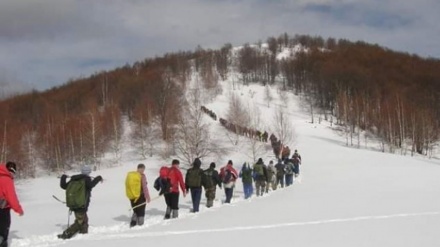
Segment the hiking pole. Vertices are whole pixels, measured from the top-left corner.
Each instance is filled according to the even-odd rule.
[[[68,219],[67,228],[71,227],[70,226],[70,216],[72,211],[69,209],[68,214]]]
[[[128,211],[133,210],[137,208],[147,204],[147,202],[144,202],[144,203],[137,205],[129,209],[130,210]],[[150,200],[150,203],[155,200],[159,198],[160,197],[162,196],[160,195],[159,195],[155,197]]]

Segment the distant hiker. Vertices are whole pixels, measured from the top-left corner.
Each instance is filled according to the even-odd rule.
[[[292,160],[286,158],[284,161],[285,169],[285,180],[286,186],[289,186],[293,184],[294,168],[295,170],[294,165],[292,162]]]
[[[256,193],[257,196],[262,196],[265,191],[266,184],[267,178],[267,169],[262,159],[263,158],[259,158],[256,164],[254,164],[253,171],[253,176],[255,181]]]
[[[75,222],[61,234],[58,235],[58,238],[64,239],[68,239],[72,237],[77,233],[86,234],[88,233],[88,218],[87,211],[90,203],[91,191],[98,183],[103,181],[102,177],[98,176],[93,179],[89,176],[92,170],[90,166],[85,165],[81,169],[81,174],[79,174],[72,176],[69,182],[65,182],[68,176],[64,174],[61,176],[60,183],[60,187],[66,191],[66,204],[70,211],[74,212],[75,216]]]
[[[24,212],[17,197],[13,179],[17,169],[15,162],[8,162],[5,164],[0,164],[0,247],[8,247],[8,241],[9,231],[11,223],[11,209],[16,212],[19,216],[23,216]]]
[[[253,179],[252,175],[253,171],[251,167],[248,162],[245,162],[242,167],[240,171],[239,176],[242,180],[243,186],[244,195],[245,199],[247,199],[251,197],[253,193]]]
[[[269,189],[275,190],[276,188],[276,172],[275,168],[273,164],[273,161],[271,160],[267,168],[267,178],[266,193],[270,192],[269,191]]]
[[[297,150],[295,150],[294,154],[292,156],[292,162],[294,166],[294,171],[295,177],[298,177],[300,172],[299,166],[301,165],[301,154],[300,156]]]
[[[223,183],[223,184],[225,191],[226,198],[225,203],[230,203],[233,196],[233,190],[235,186],[235,182],[238,177],[237,171],[233,168],[233,164],[232,160],[229,160],[226,166],[221,168],[220,173],[220,177]]]
[[[216,194],[216,188],[218,185],[220,189],[222,188],[221,181],[219,174],[215,169],[216,165],[213,161],[209,167],[209,168],[204,171],[204,175],[203,186],[205,190],[205,195],[207,200],[206,207],[210,208],[214,205],[213,204]]]
[[[186,192],[187,194],[190,190],[193,207],[192,212],[197,213],[195,212],[199,212],[199,207],[201,198],[202,190],[202,182],[204,174],[202,169],[200,168],[201,166],[201,160],[198,158],[196,158],[193,163],[191,168],[187,170],[187,171],[185,179],[186,188]]]
[[[135,227],[133,226],[139,225],[140,226],[144,224],[144,221],[146,204],[150,202],[150,196],[149,191],[147,185],[147,179],[144,173],[145,171],[145,164],[139,164],[136,171],[129,172],[126,177],[125,183],[126,189],[126,194],[129,200],[130,200],[131,206],[133,210],[133,214],[130,223],[130,227]]]
[[[172,161],[171,167],[162,167],[160,171],[160,177],[162,181],[167,181],[163,185],[161,191],[164,195],[166,204],[167,206],[164,219],[178,218],[179,202],[179,195],[180,197],[179,188],[182,192],[184,197],[186,197],[186,187],[183,178],[183,176],[179,168],[180,161],[176,159]]]
[[[275,165],[276,173],[276,184],[275,188],[279,187],[277,186],[280,185],[281,185],[281,188],[284,188],[285,170],[285,163],[284,165],[281,159],[278,159],[278,163]]]

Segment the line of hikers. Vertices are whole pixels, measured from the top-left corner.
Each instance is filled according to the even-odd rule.
[[[246,161],[238,173],[234,167],[231,159],[218,173],[215,162],[210,163],[209,168],[204,170],[201,167],[202,163],[200,159],[196,158],[184,177],[179,167],[180,163],[177,159],[173,160],[170,166],[160,167],[159,174],[154,183],[154,188],[159,191],[159,196],[163,195],[167,206],[164,219],[178,218],[180,191],[184,197],[190,192],[193,206],[192,212],[198,212],[202,195],[202,187],[205,191],[206,207],[212,207],[216,196],[217,187],[224,190],[226,198],[224,203],[231,203],[237,179],[241,178],[243,185],[245,200],[253,195],[253,183],[255,183],[256,196],[260,196],[264,193],[268,193],[270,189],[275,190],[279,187],[290,186],[293,182],[293,178],[299,175],[299,167],[301,163],[301,157],[296,150],[291,158],[280,159],[275,166],[271,160],[267,167],[261,158],[252,166]],[[81,168],[81,173],[70,177],[64,174],[60,178],[60,187],[66,191],[66,205],[75,217],[75,222],[62,233],[57,236],[61,239],[68,239],[79,233],[88,234],[89,219],[87,213],[90,203],[91,191],[98,183],[104,181],[101,176],[91,177],[92,168],[86,165]],[[0,165],[0,247],[7,247],[7,243],[11,221],[10,210],[12,209],[20,215],[23,215],[23,210],[17,198],[13,181],[14,175],[17,168],[15,163],[10,162]],[[139,164],[136,171],[128,172],[125,180],[126,194],[130,202],[133,213],[130,222],[130,227],[144,224],[146,204],[151,202],[144,164]]]

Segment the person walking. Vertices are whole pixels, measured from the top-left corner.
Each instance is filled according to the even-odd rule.
[[[265,191],[266,184],[267,178],[267,169],[263,162],[262,158],[259,158],[257,162],[254,166],[253,171],[253,176],[255,181],[256,193],[257,196],[262,196]]]
[[[244,195],[245,199],[247,199],[251,197],[253,193],[253,179],[252,175],[253,171],[251,167],[248,162],[245,162],[242,167],[240,171],[239,176],[242,180],[243,186]]]
[[[170,188],[165,191],[164,192],[165,201],[167,206],[165,214],[165,219],[178,218],[180,190],[182,191],[183,197],[186,197],[186,187],[183,178],[183,176],[179,168],[180,161],[175,158],[172,162],[171,167],[167,167],[166,174],[161,174],[161,177],[165,176],[165,179],[169,185],[166,187]]]
[[[201,199],[202,189],[202,180],[204,175],[203,170],[199,167],[201,167],[201,160],[198,158],[196,158],[193,163],[191,168],[187,170],[186,176],[185,177],[186,193],[190,192],[191,194],[192,203],[193,207],[192,212],[197,213],[195,212],[199,212],[199,207]]]
[[[73,212],[75,216],[75,222],[62,233],[58,235],[58,238],[64,239],[68,239],[72,237],[77,233],[86,234],[88,233],[88,217],[87,213],[90,203],[91,191],[98,183],[103,181],[102,177],[98,176],[92,179],[90,176],[92,170],[90,166],[85,165],[81,169],[81,174],[73,175],[67,183],[68,176],[64,174],[61,176],[60,183],[60,187],[66,191],[66,204],[69,208],[69,210]]]
[[[284,165],[281,159],[278,159],[278,161],[276,165],[275,164],[276,173],[276,177],[275,190],[280,184],[281,188],[284,188],[285,169],[285,163]]]
[[[126,194],[130,201],[131,206],[133,210],[133,214],[130,223],[130,227],[135,227],[133,226],[139,225],[140,226],[144,224],[144,220],[145,214],[146,204],[150,202],[151,200],[149,192],[147,185],[147,179],[145,173],[145,164],[138,164],[136,171],[129,172],[126,177],[125,186],[126,184]]]
[[[300,168],[299,168],[301,164],[302,160],[301,161],[301,156],[296,149],[294,153],[292,156],[292,162],[294,166],[294,171],[295,177],[298,177],[300,173]]]
[[[275,190],[276,188],[276,172],[275,168],[273,164],[273,161],[271,160],[267,168],[267,178],[266,193],[270,192],[269,191],[269,189]]]
[[[14,177],[17,170],[16,164],[13,162],[8,162],[5,164],[0,164],[0,247],[8,247],[8,242],[9,232],[11,224],[11,209],[16,212],[19,216],[23,216],[24,212],[20,203],[17,196],[14,184]]]
[[[219,173],[215,170],[216,164],[212,162],[209,167],[209,168],[204,171],[204,175],[203,186],[205,190],[205,196],[207,200],[206,207],[209,208],[213,206],[213,204],[216,194],[216,189],[217,185],[221,190],[222,186],[221,179],[220,180]]]
[[[284,160],[285,170],[285,180],[286,186],[289,186],[293,184],[294,169],[295,171],[294,165],[290,159],[286,159]]]
[[[238,177],[237,171],[233,168],[233,164],[232,160],[229,160],[226,166],[222,167],[220,171],[220,177],[223,183],[224,188],[226,197],[225,203],[230,203],[233,196],[233,192],[235,185],[236,180]]]

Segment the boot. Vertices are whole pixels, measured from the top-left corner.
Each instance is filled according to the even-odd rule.
[[[171,208],[169,206],[168,208],[167,206],[165,215],[164,219],[170,219],[171,212]]]
[[[137,222],[138,225],[141,226],[144,224],[144,217],[138,217]]]
[[[7,241],[8,240],[5,240],[3,236],[0,236],[0,247],[7,247],[8,246]]]
[[[136,226],[137,224],[137,220],[138,220],[136,215],[135,212],[132,216],[130,223],[130,228]]]
[[[178,218],[178,210],[174,209],[173,211],[172,209],[172,218]]]

